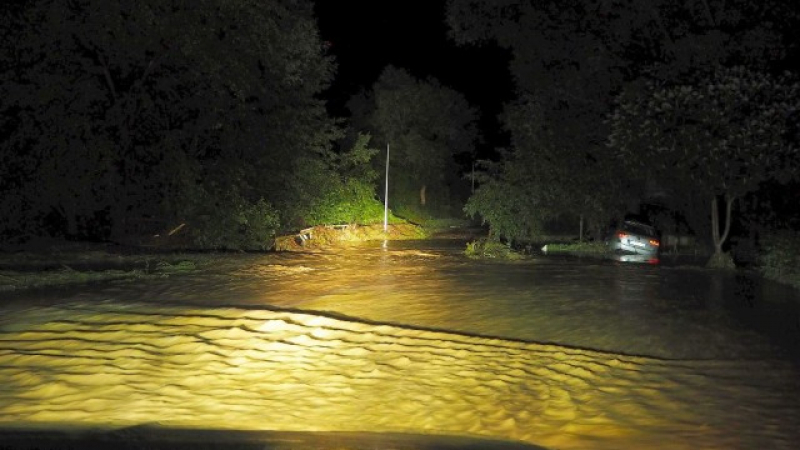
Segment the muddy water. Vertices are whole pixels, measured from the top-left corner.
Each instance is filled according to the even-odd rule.
[[[109,283],[76,290],[30,292],[7,297],[0,321],[0,424],[85,424],[125,426],[156,422],[166,425],[264,430],[419,432],[507,439],[558,448],[794,448],[798,439],[800,375],[792,357],[800,333],[794,292],[752,277],[676,267],[547,257],[517,262],[476,262],[461,256],[462,244],[392,242],[310,254],[244,255],[197,274],[138,283]]]
[[[749,275],[719,273],[686,266],[635,264],[595,259],[543,256],[522,262],[476,261],[463,257],[463,242],[442,240],[360,244],[335,251],[300,254],[237,255],[197,274],[167,277],[146,282],[109,283],[74,289],[10,294],[4,302],[7,307],[70,302],[91,303],[106,301],[125,303],[188,304],[207,306],[265,305],[333,313],[378,322],[561,345],[635,355],[688,359],[784,357],[800,348],[800,295],[790,289]]]

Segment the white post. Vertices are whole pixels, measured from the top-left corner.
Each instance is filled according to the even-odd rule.
[[[389,178],[389,144],[387,143],[386,163],[385,180],[385,188],[384,211],[384,232],[388,231],[388,200]]]

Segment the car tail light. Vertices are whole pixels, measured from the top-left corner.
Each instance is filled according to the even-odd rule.
[[[617,234],[617,237],[620,239],[624,239],[628,237],[629,236],[625,233],[623,233],[621,232]]]
[[[650,244],[656,247],[658,247],[660,244],[658,240],[650,239],[649,242]]]

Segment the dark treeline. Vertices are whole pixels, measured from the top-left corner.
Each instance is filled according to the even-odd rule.
[[[205,248],[268,248],[275,232],[322,223],[369,222],[383,217],[382,207],[376,195],[378,152],[370,147],[370,132],[406,140],[408,145],[396,145],[398,167],[410,169],[396,177],[404,185],[424,186],[442,209],[449,200],[441,173],[462,137],[445,117],[428,112],[427,118],[443,117],[415,136],[409,134],[424,112],[392,113],[379,93],[371,97],[383,103],[362,106],[359,130],[349,132],[342,120],[328,116],[321,94],[329,86],[337,68],[320,37],[311,2],[298,0],[184,2],[180,0],[109,1],[105,0],[30,0],[3,4],[0,80],[0,236],[6,241],[22,242],[38,236],[56,236],[74,239],[121,239],[167,231],[184,223],[194,246]],[[436,90],[409,77],[386,81],[398,96],[428,97],[420,89]],[[458,94],[445,91],[438,104],[470,116]],[[421,202],[400,201],[414,209]]]
[[[798,55],[798,9],[794,1],[704,0],[653,0],[536,2],[513,0],[450,0],[447,16],[453,38],[464,45],[497,45],[512,52],[510,69],[516,84],[516,99],[507,104],[502,119],[512,141],[502,160],[485,163],[479,191],[469,200],[467,211],[488,221],[497,237],[514,241],[529,239],[554,222],[584,220],[591,233],[599,238],[610,221],[628,212],[648,213],[662,231],[674,233],[687,226],[710,243],[720,259],[733,223],[749,229],[790,225],[773,216],[756,213],[753,204],[764,204],[780,187],[797,179],[800,162],[797,128],[800,90],[796,76],[786,72]]]
[[[347,102],[348,118],[332,117],[323,100],[337,72],[335,57],[320,36],[312,2],[306,0],[224,1],[22,0],[2,3],[0,34],[0,235],[5,242],[23,242],[39,236],[119,240],[181,228],[198,248],[268,248],[275,233],[323,223],[364,223],[382,220],[382,178],[386,143],[391,144],[390,206],[399,216],[414,219],[465,212],[488,223],[495,239],[528,241],[556,226],[583,223],[590,234],[599,238],[611,220],[630,212],[648,213],[663,232],[695,231],[721,256],[732,233],[798,225],[780,209],[780,194],[799,177],[798,118],[800,86],[790,64],[797,56],[798,9],[791,0],[685,0],[531,2],[515,0],[450,0],[443,19],[460,46],[495,46],[511,56],[508,68],[516,88],[499,119],[511,143],[493,153],[502,156],[479,164],[474,196],[463,176],[482,142],[477,112],[460,93],[431,78],[416,78],[403,68],[387,66],[372,86],[365,87]]]
[[[201,244],[214,247],[239,245],[236,240],[272,232],[283,214],[302,217],[309,197],[302,191],[316,180],[301,178],[330,175],[298,171],[303,159],[326,157],[330,140],[339,133],[316,94],[325,87],[333,73],[333,63],[321,51],[310,6],[299,1],[237,2],[34,0],[4,10],[0,108],[2,112],[2,162],[0,166],[2,233],[8,237],[49,234],[83,238],[115,237],[164,229],[190,220]],[[244,234],[225,231],[247,229]]]

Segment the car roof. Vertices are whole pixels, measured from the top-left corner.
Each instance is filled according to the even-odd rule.
[[[627,219],[623,222],[626,224],[630,224],[648,227],[650,228],[654,228],[653,226],[648,223],[638,220],[631,219]]]

